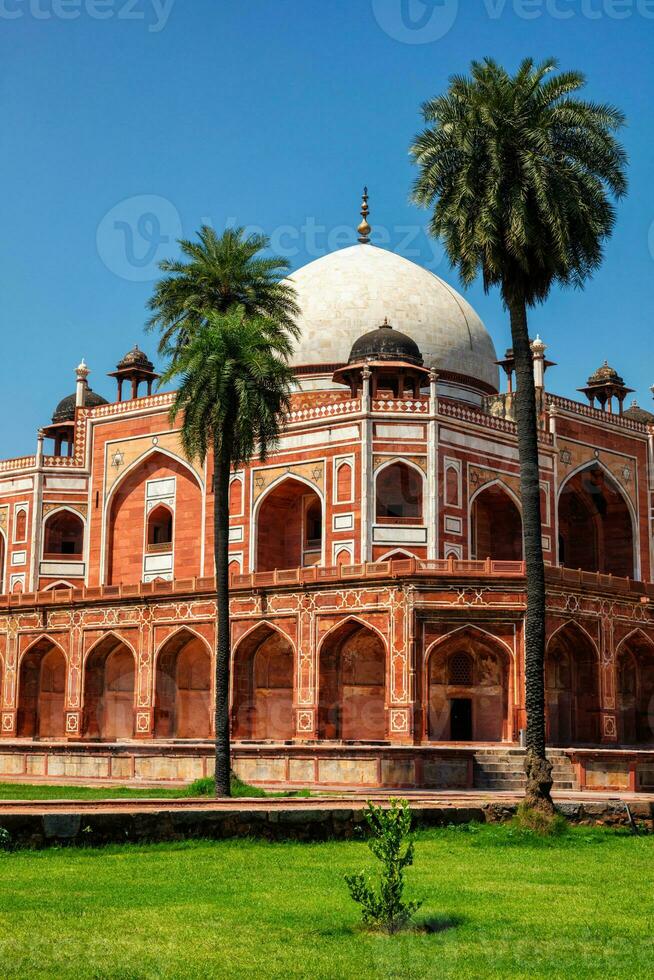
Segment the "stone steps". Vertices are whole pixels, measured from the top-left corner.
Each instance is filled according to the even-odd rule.
[[[525,750],[517,748],[493,748],[475,750],[473,776],[475,788],[503,791],[518,791],[524,788],[526,780],[524,769]],[[547,751],[548,758],[553,764],[554,790],[574,790],[576,786],[574,769],[568,756],[559,750]]]

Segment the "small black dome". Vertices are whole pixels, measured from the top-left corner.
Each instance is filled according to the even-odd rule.
[[[76,399],[76,394],[73,393],[60,401],[55,410],[52,417],[52,423],[57,424],[69,421],[73,421],[75,417]],[[91,408],[108,404],[107,400],[90,389],[87,389],[85,396],[85,408]]]
[[[635,399],[633,403],[628,409],[624,411],[623,416],[632,420],[645,424],[650,424],[654,423],[654,414],[638,406]]]
[[[386,321],[382,326],[363,335],[356,340],[351,349],[349,360],[351,364],[367,360],[382,361],[401,361],[419,366],[423,366],[423,358],[419,348],[415,341],[405,334],[392,328]]]

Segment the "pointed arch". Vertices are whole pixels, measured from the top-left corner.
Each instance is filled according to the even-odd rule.
[[[67,670],[67,657],[61,645],[49,635],[43,634],[28,645],[19,658],[17,674],[17,737],[63,738],[65,733],[65,701]]]
[[[43,519],[42,532],[43,537],[42,554],[43,558],[78,560],[83,559],[86,531],[86,520],[80,512],[68,506],[61,506],[49,512]]]
[[[547,639],[547,646],[560,632],[573,631],[577,631],[581,634],[583,639],[587,641],[591,644],[599,664],[600,656],[599,649],[596,640],[585,626],[577,620],[573,619],[568,619],[556,627]]]
[[[49,584],[43,591],[48,592],[59,590],[72,590],[76,588],[76,586],[69,582],[64,580],[58,580],[53,583]]]
[[[290,472],[282,475],[271,483],[257,500],[253,508],[251,540],[254,544],[253,553],[256,571],[269,571],[324,564],[325,548],[325,499],[321,489],[302,476]]]
[[[412,461],[397,456],[386,461],[376,468],[373,475],[375,499],[375,518],[377,522],[393,523],[422,524],[424,519],[424,503],[426,487],[426,476],[423,470]]]
[[[203,739],[211,737],[212,671],[212,653],[209,643],[202,635],[185,625],[177,629],[159,645],[154,657],[154,705],[155,709],[154,726],[155,738]]]
[[[355,614],[348,614],[345,618],[331,626],[323,635],[320,639],[317,649],[319,655],[322,646],[327,640],[332,638],[334,634],[353,625],[372,631],[378,636],[384,646],[386,651],[387,645],[386,639],[380,629]]]
[[[513,661],[515,658],[515,652],[511,645],[500,637],[475,623],[468,622],[458,627],[433,641],[427,648],[425,652],[426,661],[439,646],[447,644],[454,638],[458,637],[459,634],[466,634],[477,635],[481,641],[498,644],[504,648]]]
[[[654,641],[641,629],[636,627],[622,639],[616,649],[617,708],[618,712],[618,739],[621,744],[630,745],[651,745],[654,741]]]
[[[621,577],[636,578],[640,575],[640,557],[638,551],[638,519],[633,503],[616,478],[602,461],[595,459],[582,464],[565,476],[557,495],[557,506],[559,533],[558,548],[559,564],[592,572],[611,574]]]
[[[201,573],[204,551],[204,535],[198,531],[204,527],[204,482],[188,461],[156,444],[128,466],[111,488],[105,500],[101,560],[104,581],[108,584],[134,584],[144,579],[151,581],[157,574],[167,579],[179,577],[192,577]],[[173,528],[175,540],[163,544],[159,555],[155,544],[148,545],[149,512],[160,505],[168,506],[174,517]],[[155,482],[171,480],[171,494],[159,496],[147,489]]]
[[[134,733],[134,707],[137,657],[134,648],[124,637],[112,630],[99,637],[85,654],[83,668],[84,715],[82,729],[86,737],[112,741],[131,738]]]
[[[398,560],[419,560],[418,556],[403,549],[394,548],[376,560],[378,562],[384,562]]]
[[[596,643],[588,631],[575,620],[568,620],[557,628],[548,639],[545,656],[545,684],[546,718],[549,741],[556,745],[591,744],[599,740],[600,724],[599,653]]]
[[[285,741],[294,737],[295,727],[293,704],[293,695],[295,684],[295,648],[288,636],[274,624],[264,621],[256,624],[240,637],[233,650],[232,730],[235,738],[244,739]]]
[[[515,668],[515,655],[509,644],[503,639],[475,624],[467,623],[438,638],[426,648],[424,662],[424,687],[427,697],[426,713],[427,735],[430,741],[465,741],[495,742],[512,740],[512,679]]]
[[[387,736],[387,699],[388,649],[385,639],[377,628],[355,616],[348,616],[325,633],[318,647],[318,734],[324,739],[367,742],[384,741]]]
[[[523,556],[523,537],[521,507],[519,499],[509,487],[500,479],[493,479],[480,486],[471,497],[469,506],[470,556],[481,561],[489,558],[502,561],[521,561]]]

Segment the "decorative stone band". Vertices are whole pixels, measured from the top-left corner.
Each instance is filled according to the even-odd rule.
[[[269,588],[306,586],[344,582],[351,584],[406,578],[497,581],[525,579],[525,565],[522,561],[464,560],[450,558],[428,560],[408,559],[392,561],[335,566],[316,566],[247,574],[232,574],[230,585],[233,592],[247,592]],[[146,583],[50,590],[38,593],[19,593],[0,596],[0,611],[77,603],[88,603],[166,595],[210,595],[215,592],[215,580],[211,576],[165,581],[157,580]],[[605,574],[546,565],[546,578],[549,585],[584,587],[607,593],[637,596],[642,604],[654,601],[654,583],[647,583]]]

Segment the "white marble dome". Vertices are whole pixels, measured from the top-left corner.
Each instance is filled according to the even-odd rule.
[[[301,335],[293,359],[295,367],[342,364],[347,362],[353,343],[363,334],[379,326],[386,317],[392,326],[408,335],[418,344],[427,366],[469,377],[497,390],[499,378],[494,344],[482,321],[467,301],[444,281],[426,269],[397,254],[369,244],[359,244],[336,251],[309,263],[288,277],[296,289],[301,313],[299,320]]]

